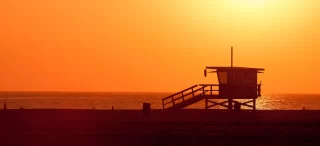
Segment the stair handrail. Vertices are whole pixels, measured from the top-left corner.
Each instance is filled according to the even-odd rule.
[[[185,96],[187,96],[192,95],[190,94],[194,95],[190,98],[193,98],[199,95],[200,95],[200,94],[197,95],[193,94],[199,91],[202,91],[202,88],[197,88],[199,89],[194,90],[191,92],[184,94],[185,95],[183,96],[180,96],[176,98],[173,98],[170,102],[164,103],[164,100],[163,102],[163,106],[171,103],[182,98],[183,98],[183,102],[184,101],[184,97]],[[201,92],[201,94],[201,96],[202,94]]]
[[[182,93],[192,89],[192,93],[193,91],[194,93],[193,89],[196,87],[198,87],[198,85],[193,85],[195,86],[192,86],[188,88],[178,92],[169,96],[167,96],[167,97],[162,99],[163,108],[164,110],[164,106],[167,104],[171,103],[176,104],[173,102],[177,99],[172,98],[177,95],[182,94],[181,98],[180,96],[179,99],[184,97],[185,96],[187,95]],[[166,103],[164,103],[165,100],[170,99],[171,97],[171,101]]]
[[[194,88],[198,86],[199,85],[195,85],[193,86],[192,86],[188,88],[176,93],[166,97],[166,98],[161,99],[164,100],[171,98],[171,97],[182,93],[183,92],[187,91]]]
[[[196,96],[195,94],[194,96],[194,93],[195,93],[202,90],[202,88],[197,88],[199,89],[194,90],[191,92],[184,94],[184,96],[188,96],[192,94],[193,94],[193,95],[192,98]],[[179,98],[183,98],[183,96],[181,96],[177,98],[172,99],[175,101],[181,99]]]
[[[219,84],[199,84],[199,86],[206,86],[204,87],[211,86],[219,86]]]

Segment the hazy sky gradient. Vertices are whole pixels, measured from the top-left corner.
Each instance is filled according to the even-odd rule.
[[[234,61],[236,66],[262,67],[266,69],[265,74],[261,74],[259,78],[263,84],[263,93],[320,93],[319,47],[320,41],[320,2],[316,0],[221,0],[122,0],[115,1],[95,0],[56,0],[52,1],[38,0],[12,0],[0,2],[0,90],[5,91],[146,91],[178,91],[195,84],[204,83],[216,83],[216,76],[203,77],[204,66],[230,66],[230,46],[234,46]]]

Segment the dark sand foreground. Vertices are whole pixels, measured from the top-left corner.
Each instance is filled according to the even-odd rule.
[[[12,110],[0,111],[0,145],[91,145],[177,145],[271,145],[320,145],[320,111],[248,111],[234,112],[207,110],[183,110],[175,112],[164,112],[161,110],[152,110],[150,116],[143,116],[142,110],[121,110],[117,111],[103,110],[50,110],[43,109],[39,110]]]

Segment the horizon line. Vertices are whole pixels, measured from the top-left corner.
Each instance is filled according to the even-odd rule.
[[[51,90],[53,91],[48,90],[44,91],[38,91],[34,90],[24,91],[23,90],[17,91],[19,90],[13,91],[7,91],[3,90],[2,92],[0,89],[0,93],[177,93],[174,91],[62,91],[64,90],[57,91]],[[263,95],[282,94],[320,94],[320,92],[318,93],[308,92],[310,93],[302,92],[275,92],[273,92],[262,94]]]

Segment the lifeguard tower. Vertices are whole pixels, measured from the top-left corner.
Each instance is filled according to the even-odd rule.
[[[250,108],[256,111],[256,99],[261,96],[261,81],[258,85],[258,73],[263,73],[264,69],[262,68],[237,67],[233,67],[233,49],[231,46],[231,66],[227,67],[223,67],[207,66],[204,71],[204,76],[206,77],[208,73],[216,73],[218,80],[218,84],[203,84],[195,85],[162,99],[163,109],[168,110],[175,110],[182,109],[186,107],[202,100],[205,100],[205,109],[213,108],[217,106],[223,107],[232,110],[240,110],[242,105]]]

